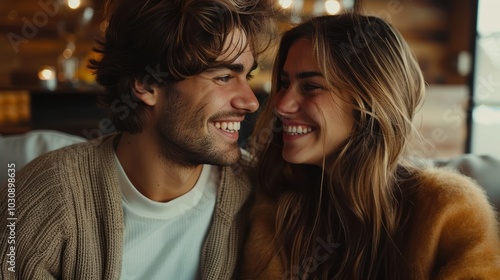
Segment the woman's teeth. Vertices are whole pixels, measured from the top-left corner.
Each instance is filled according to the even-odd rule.
[[[239,131],[241,127],[241,123],[239,122],[214,122],[215,127],[219,129],[223,130],[227,132],[235,132]]]
[[[284,125],[284,132],[289,135],[299,135],[306,134],[312,131],[312,129],[311,127],[303,126],[298,126]]]

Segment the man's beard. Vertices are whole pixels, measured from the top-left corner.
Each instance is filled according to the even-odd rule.
[[[230,165],[236,163],[241,155],[237,142],[232,145],[228,143],[224,143],[224,148],[217,147],[217,139],[215,135],[207,134],[205,129],[206,121],[205,115],[203,114],[206,104],[200,104],[199,107],[194,108],[181,99],[182,94],[191,94],[189,93],[181,93],[174,85],[169,92],[166,92],[165,104],[164,108],[169,108],[162,113],[157,125],[157,140],[160,150],[160,157],[170,163],[186,167],[192,167],[202,164],[207,164],[223,166]]]

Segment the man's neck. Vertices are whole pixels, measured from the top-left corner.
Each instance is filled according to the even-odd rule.
[[[142,133],[136,134],[123,133],[116,147],[116,154],[126,174],[130,181],[139,192],[151,200],[159,202],[166,202],[176,198],[186,193],[194,187],[202,171],[202,165],[191,167],[187,167],[172,163],[165,159],[161,158],[156,142],[153,137]]]

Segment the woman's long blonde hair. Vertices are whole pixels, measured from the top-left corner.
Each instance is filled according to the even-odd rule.
[[[254,153],[258,161],[254,175],[260,190],[277,200],[276,231],[275,246],[285,263],[288,279],[318,278],[323,279],[392,279],[400,274],[405,262],[398,248],[401,243],[399,234],[407,216],[404,211],[405,193],[402,186],[411,181],[412,168],[401,162],[409,137],[413,130],[412,119],[424,95],[424,80],[417,61],[399,32],[380,18],[355,14],[315,17],[283,34],[274,64],[272,91],[266,107],[259,117],[252,136]],[[309,38],[313,43],[313,51],[317,64],[334,92],[343,91],[348,97],[353,109],[354,126],[350,137],[335,155],[325,157],[328,162],[321,168],[315,166],[286,163],[280,155],[283,147],[281,122],[272,114],[275,95],[279,89],[281,73],[289,48],[299,38]],[[327,255],[318,255],[319,245]]]

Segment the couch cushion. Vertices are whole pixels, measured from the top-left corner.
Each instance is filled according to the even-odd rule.
[[[21,135],[10,135],[4,136],[0,135],[0,166],[4,168],[0,174],[0,186],[6,182],[7,178],[6,168],[8,163],[15,163],[15,170],[19,170],[30,161],[42,154],[69,145],[86,141],[86,139],[82,137],[61,132],[52,130],[34,130]]]

